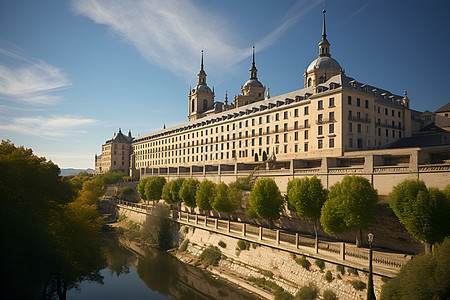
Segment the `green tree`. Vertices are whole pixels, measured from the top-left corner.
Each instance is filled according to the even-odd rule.
[[[172,193],[172,198],[175,203],[180,203],[182,200],[180,196],[179,192],[183,183],[186,180],[183,178],[177,178],[179,179],[175,179],[170,187],[171,195]]]
[[[199,184],[199,181],[195,179],[190,178],[185,180],[184,180],[181,187],[179,191],[179,195],[182,200],[185,204],[186,205],[192,209],[193,209],[197,206],[196,201],[196,194],[197,188]]]
[[[220,212],[230,213],[234,212],[237,208],[239,204],[238,203],[238,196],[234,193],[239,193],[239,189],[231,188],[222,182],[217,184],[215,190],[215,195],[214,200],[212,204],[212,207],[215,211]]]
[[[163,177],[156,176],[154,177],[150,177],[148,181],[146,182],[145,187],[145,194],[148,201],[152,201],[154,207],[156,201],[158,203],[161,198],[163,188],[166,183],[166,179]]]
[[[301,217],[305,218],[312,219],[314,223],[316,251],[318,248],[318,236],[317,232],[318,228],[318,222],[320,219],[322,207],[327,198],[327,190],[323,188],[321,181],[315,176],[311,178],[306,177],[299,179],[294,179],[288,183],[288,203],[289,203],[288,207]]]
[[[215,185],[212,181],[205,179],[203,180],[202,180],[198,186],[196,193],[196,200],[197,206],[201,209],[206,211],[210,211],[212,208],[211,204],[213,203],[215,195]]]
[[[105,194],[106,190],[106,186],[101,178],[93,178],[93,179],[85,181],[84,182],[82,186],[82,188],[79,192],[78,198],[84,203],[87,204],[98,204],[101,197]]]
[[[141,178],[137,187],[137,191],[140,198],[145,202],[147,199],[145,192],[145,186],[147,182],[150,178],[151,177],[144,177],[146,178]]]
[[[260,218],[267,219],[270,221],[271,227],[273,226],[273,220],[279,219],[281,212],[283,208],[284,200],[276,184],[273,179],[269,178],[262,178],[257,181],[252,190],[249,197],[249,209]]]
[[[405,180],[393,188],[390,194],[390,206],[403,225],[413,237],[429,245],[442,242],[444,238],[450,234],[450,199],[442,192],[435,188],[427,188],[423,181],[415,180]],[[430,247],[426,247],[428,252]]]
[[[118,198],[122,200],[131,201],[133,200],[133,196],[135,192],[135,189],[129,186],[124,186],[117,192]]]
[[[382,286],[381,299],[447,299],[450,294],[450,238],[446,237],[442,244],[436,245],[435,250],[433,254],[423,254],[415,256],[413,260],[409,261],[401,270],[398,274]]]
[[[346,175],[342,181],[331,186],[328,199],[322,208],[320,220],[323,227],[327,232],[342,232],[349,229],[357,229],[356,240],[356,244],[359,248],[361,244],[362,229],[367,229],[373,215],[378,198],[377,192],[366,178],[359,176],[350,176]]]
[[[174,202],[171,191],[171,186],[173,183],[173,181],[170,181],[165,184],[162,190],[161,198],[168,204],[170,205],[174,203]]]

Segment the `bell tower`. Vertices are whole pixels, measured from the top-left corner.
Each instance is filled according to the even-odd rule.
[[[204,70],[204,66],[203,49],[201,55],[201,68],[198,74],[198,81],[197,86],[189,90],[189,108],[188,117],[189,121],[195,120],[205,116],[205,112],[209,110],[214,108],[214,92],[207,86],[206,82],[206,78],[207,74]]]

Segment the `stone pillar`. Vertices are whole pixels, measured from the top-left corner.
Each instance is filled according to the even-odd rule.
[[[280,232],[277,228],[276,233],[276,243],[279,244],[280,244]]]
[[[345,260],[345,244],[343,241],[340,246],[340,258],[341,260]]]
[[[263,227],[259,226],[259,240],[263,240]]]
[[[418,151],[415,151],[410,154],[410,156],[409,167],[412,173],[413,172],[418,172],[419,159],[419,155]]]
[[[216,217],[215,222],[215,228],[217,231],[218,227],[218,220]]]
[[[231,221],[229,220],[228,219],[227,231],[230,232],[230,226],[231,228],[230,224],[231,226]]]
[[[295,235],[295,246],[297,250],[299,246],[299,235],[297,232]]]
[[[242,225],[242,235],[245,236],[246,234],[246,225],[244,222]]]

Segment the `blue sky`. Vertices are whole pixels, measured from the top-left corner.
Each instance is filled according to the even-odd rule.
[[[255,42],[258,77],[263,84],[270,87],[271,97],[303,88],[303,71],[318,54],[317,45],[321,38],[322,11],[323,1],[305,0],[264,1],[150,0],[0,0],[0,137],[32,149],[38,154],[52,160],[61,167],[93,168],[95,153],[100,153],[102,144],[120,128],[127,133],[130,128],[134,136],[161,129],[164,123],[169,126],[187,121],[188,89],[196,84],[202,46],[205,52],[205,66],[208,86],[215,86],[216,100],[223,101],[226,90],[230,98],[239,93],[240,87],[249,77],[251,46]],[[434,111],[450,101],[447,89],[450,69],[448,27],[448,12],[450,5],[447,1],[340,0],[326,2],[328,39],[331,44],[331,56],[339,61],[348,75],[360,81],[400,94],[407,88],[413,109]]]

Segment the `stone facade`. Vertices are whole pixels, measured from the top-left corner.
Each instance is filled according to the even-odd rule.
[[[131,130],[126,137],[119,128],[119,132],[110,139],[105,142],[102,146],[102,153],[95,156],[95,174],[101,174],[106,172],[119,170],[127,174],[130,168],[131,144],[133,139],[131,135]]]

